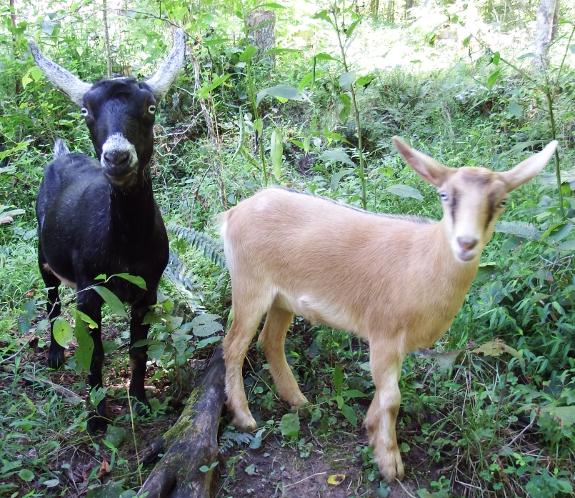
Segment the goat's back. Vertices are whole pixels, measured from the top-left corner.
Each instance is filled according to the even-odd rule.
[[[449,272],[442,270],[454,261],[441,233],[440,224],[416,219],[378,215],[338,204],[329,200],[282,189],[272,188],[261,191],[224,214],[222,229],[224,248],[231,277],[234,302],[247,296],[256,296],[264,313],[273,302],[313,322],[319,322],[366,336],[375,329],[392,329],[397,331],[425,326],[430,338],[444,334],[461,304],[477,268],[466,271],[464,288],[445,279]],[[425,338],[426,344],[433,340]]]

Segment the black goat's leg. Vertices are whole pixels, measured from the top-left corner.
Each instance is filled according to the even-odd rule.
[[[90,390],[103,387],[102,374],[102,370],[104,362],[104,352],[101,335],[101,312],[102,300],[98,294],[92,290],[84,290],[77,293],[77,309],[89,316],[98,326],[93,329],[89,329],[89,333],[93,340],[93,349],[88,380]],[[109,420],[105,398],[100,401],[96,407],[96,412],[90,414],[88,421],[88,430],[93,433],[99,429],[105,429]]]
[[[140,402],[136,404],[135,410],[139,413],[143,412],[145,407],[149,409],[150,405],[145,393],[144,384],[146,372],[147,352],[147,346],[132,347],[139,341],[146,339],[148,334],[149,326],[143,324],[144,317],[149,310],[149,306],[155,304],[156,300],[156,292],[149,293],[140,301],[132,305],[131,311],[130,340],[130,347],[129,354],[130,358],[131,374],[129,393],[131,398],[135,398]]]
[[[50,327],[51,331],[51,339],[48,357],[48,367],[56,369],[63,365],[64,361],[64,348],[55,340],[53,332],[54,320],[61,314],[61,304],[58,289],[61,281],[49,268],[39,243],[38,250],[38,261],[41,275],[48,290],[47,311],[48,318],[51,323]]]

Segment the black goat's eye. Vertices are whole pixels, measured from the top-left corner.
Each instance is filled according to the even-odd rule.
[[[503,208],[504,207],[505,207],[507,203],[507,199],[505,199],[501,201],[499,205],[499,207]]]
[[[448,197],[447,193],[443,192],[438,194],[440,195],[439,196],[442,201],[444,201],[448,199]]]
[[[154,114],[156,110],[156,106],[155,105],[151,105],[148,107],[148,111],[150,114]]]
[[[89,114],[89,112],[87,108],[83,107],[81,109],[81,114],[84,116],[88,116]]]

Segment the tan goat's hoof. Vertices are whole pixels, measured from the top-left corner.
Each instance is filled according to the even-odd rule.
[[[393,482],[396,478],[400,480],[404,479],[404,468],[398,447],[392,450],[385,450],[380,454],[376,449],[376,460],[380,473],[384,476],[388,483]]]

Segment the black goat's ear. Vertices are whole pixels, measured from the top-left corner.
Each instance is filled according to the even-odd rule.
[[[180,28],[174,33],[173,45],[170,51],[154,75],[145,81],[152,91],[158,103],[162,100],[183,66],[185,54],[185,32]]]
[[[48,58],[43,54],[34,40],[30,38],[29,43],[30,48],[35,61],[38,66],[44,73],[49,80],[58,88],[69,96],[72,101],[81,107],[83,102],[83,96],[91,89],[92,85],[84,82],[65,69],[60,66]]]

